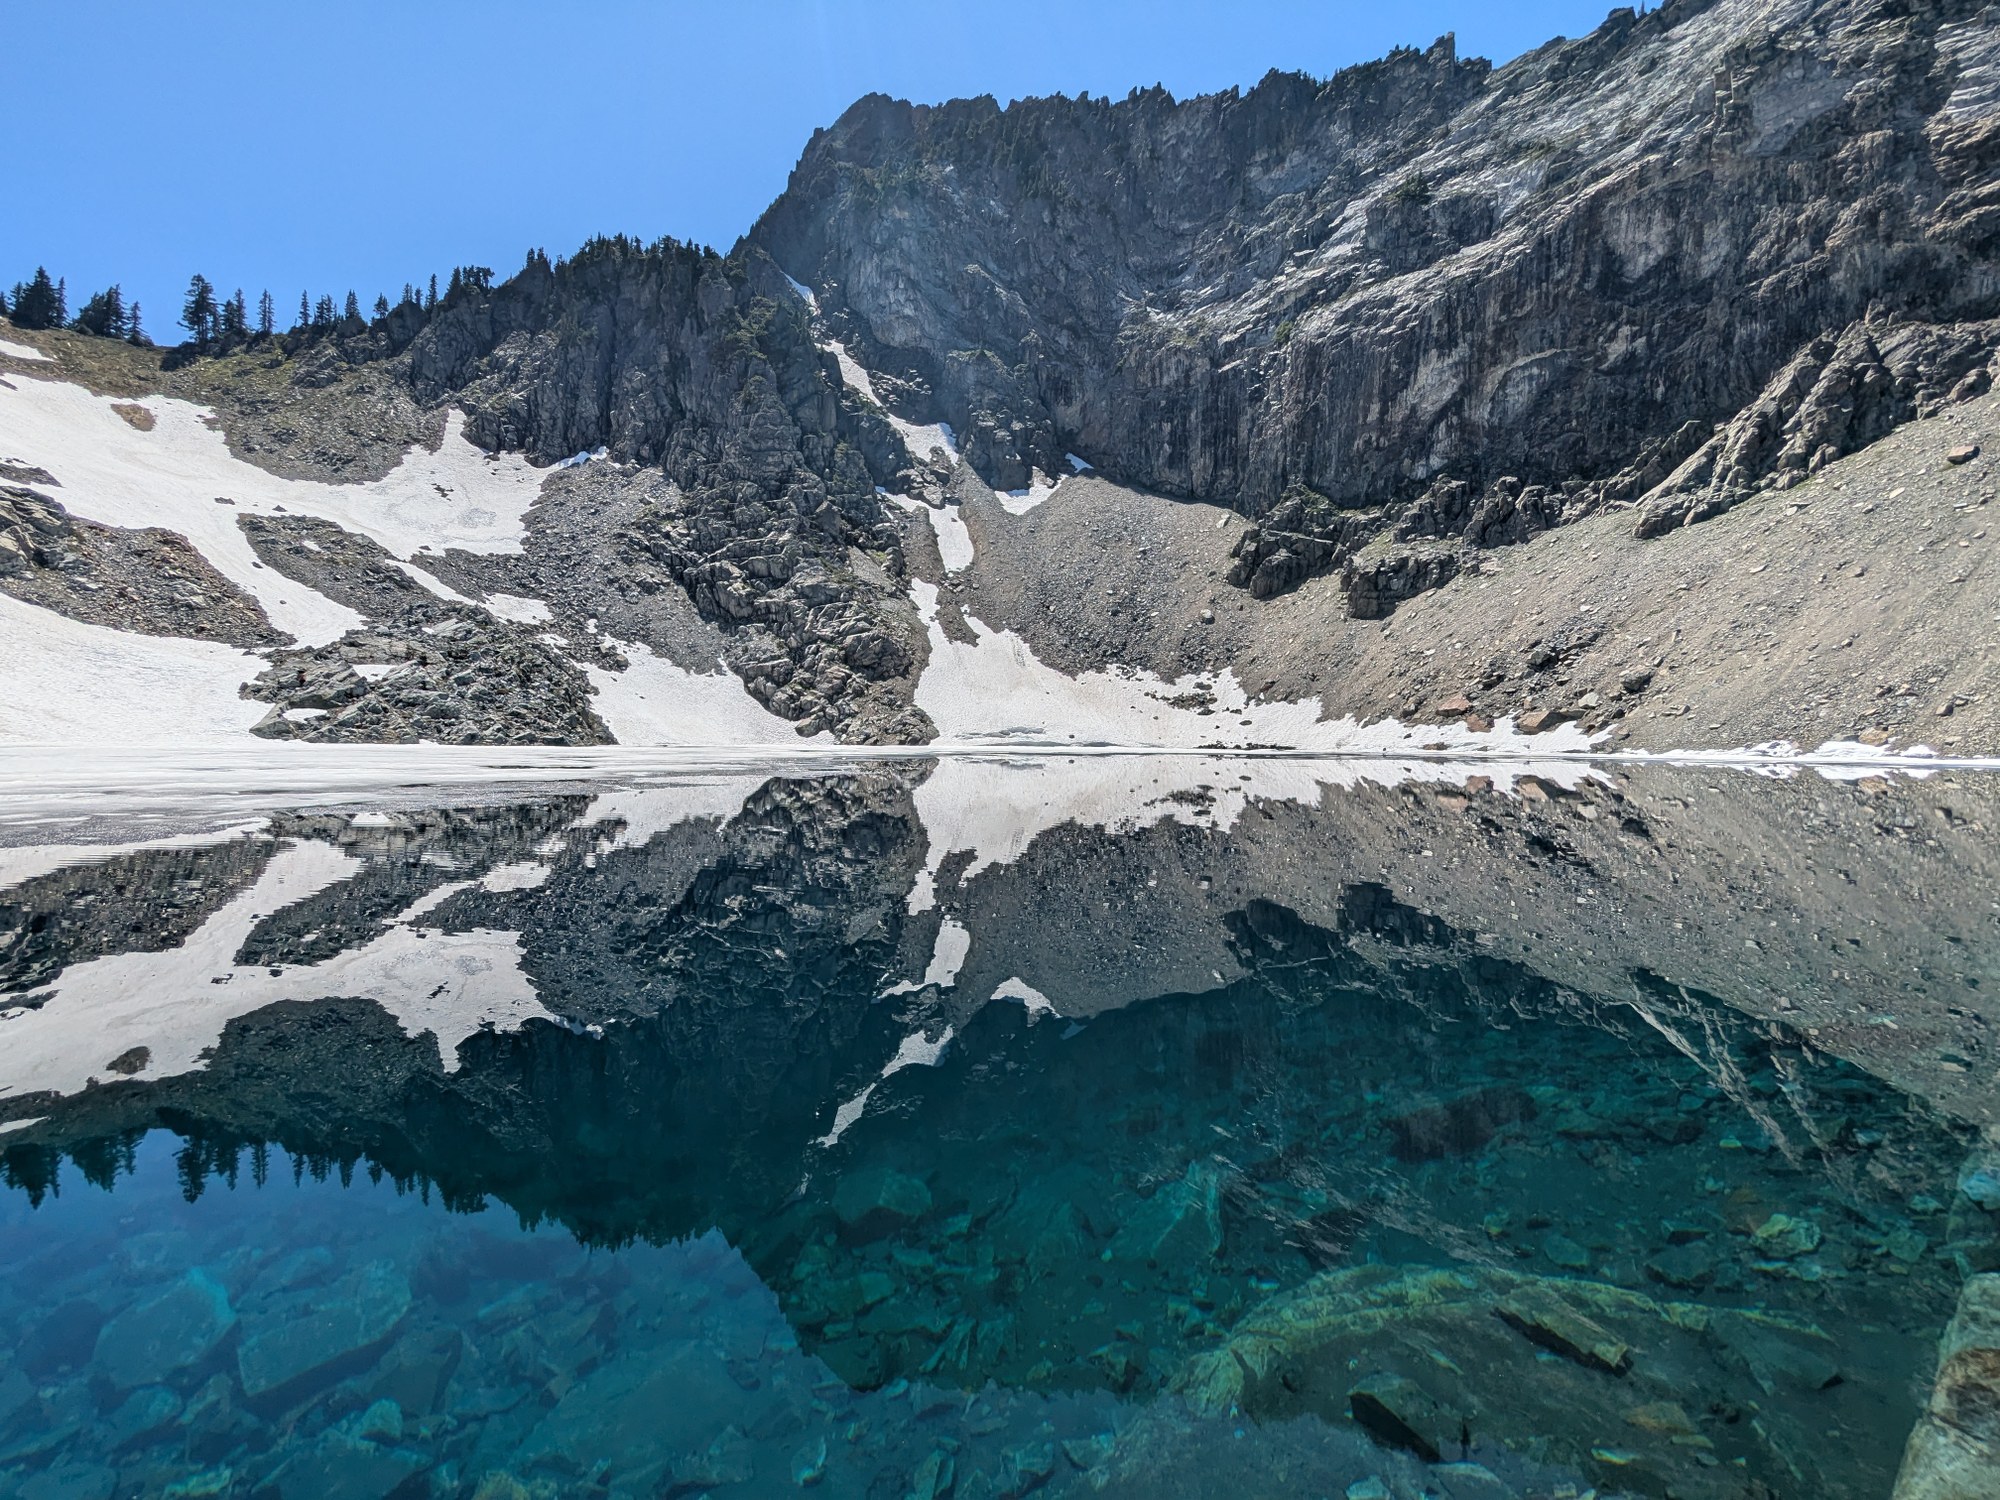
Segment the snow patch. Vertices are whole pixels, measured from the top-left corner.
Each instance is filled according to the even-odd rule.
[[[673,746],[790,745],[836,742],[824,731],[810,737],[800,737],[793,725],[758,704],[735,675],[719,664],[717,673],[698,675],[673,664],[644,645],[606,639],[606,643],[626,657],[630,665],[620,673],[588,665],[585,670],[597,693],[592,705],[621,745]]]
[[[503,620],[526,625],[546,624],[554,617],[550,606],[542,600],[502,593],[492,593],[481,602],[490,613]]]
[[[1031,485],[1026,489],[996,493],[996,497],[1003,508],[1013,515],[1020,516],[1028,514],[1052,497],[1064,482],[1061,477],[1052,480],[1037,469],[1031,472]]]
[[[432,575],[409,562],[399,559],[391,559],[392,565],[437,597],[452,602],[470,605],[478,602],[450,588]]]
[[[935,986],[941,989],[954,987],[970,949],[971,937],[968,929],[952,917],[946,916],[941,921],[934,940],[932,956],[921,981],[902,981],[882,991],[877,998],[886,998]]]
[[[553,872],[549,865],[534,861],[520,861],[497,867],[486,873],[479,882],[481,889],[495,893],[507,893],[537,888],[545,883]]]
[[[197,745],[240,738],[267,713],[267,705],[241,698],[238,688],[264,668],[261,659],[220,643],[136,634],[80,622],[0,593],[0,722],[0,745],[119,747]]]
[[[143,433],[113,411],[113,402],[68,382],[31,380],[0,388],[0,426],[23,461],[45,468],[62,483],[64,504],[79,518],[127,528],[158,527],[184,535],[219,573],[257,600],[272,624],[307,646],[323,645],[364,623],[356,612],[259,564],[236,519],[242,514],[299,514],[323,519],[378,542],[398,559],[413,559],[421,550],[455,548],[476,553],[519,553],[525,536],[525,513],[538,495],[543,476],[518,455],[489,457],[465,439],[463,413],[451,413],[437,453],[414,446],[395,470],[380,480],[346,486],[277,477],[233,456],[211,410],[177,399],[153,395],[140,402],[155,422]],[[440,583],[424,578],[426,587],[452,598]]]
[[[51,357],[36,348],[0,338],[0,355],[26,362],[49,362]]]
[[[960,506],[954,503],[936,509],[908,495],[884,493],[884,498],[907,512],[921,515],[929,525],[937,542],[941,559],[947,572],[954,573],[970,567],[974,559],[974,547],[969,531],[964,522]]]
[[[816,296],[812,289],[789,275],[781,271],[787,284],[808,306],[815,314],[818,310],[818,306]]]

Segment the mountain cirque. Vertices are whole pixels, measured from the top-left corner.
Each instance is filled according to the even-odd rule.
[[[2000,9],[1942,0],[1684,0],[1491,68],[1442,41],[1320,80],[1274,73],[1249,92],[911,105],[870,96],[810,141],[786,191],[731,253],[612,240],[330,336],[282,335],[215,358],[167,356],[72,334],[12,334],[0,378],[76,380],[106,397],[170,395],[212,406],[236,460],[297,482],[388,483],[404,454],[469,442],[548,466],[516,539],[359,553],[354,525],[305,538],[360,570],[342,589],[300,572],[300,523],[244,514],[259,561],[342,603],[346,628],[395,637],[418,589],[466,611],[508,599],[492,631],[571,677],[555,718],[533,691],[455,717],[453,735],[484,741],[633,735],[580,703],[587,672],[619,672],[629,645],[683,674],[728,667],[772,725],[859,743],[947,737],[925,671],[944,642],[1021,650],[1068,674],[1141,667],[1162,678],[1161,701],[1194,703],[1228,671],[1253,700],[1318,698],[1325,714],[1483,724],[1542,712],[1657,748],[1847,737],[1993,748],[1992,373],[2000,330]],[[0,404],[7,554],[0,590],[80,620],[264,648],[297,634],[190,567],[177,593],[135,586],[136,544],[115,528],[51,550],[29,531],[99,521],[87,490],[20,447]],[[430,737],[402,711],[347,715],[329,738]],[[479,679],[444,676],[422,709]]]

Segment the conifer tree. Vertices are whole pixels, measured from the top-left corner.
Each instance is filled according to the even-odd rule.
[[[429,276],[428,296],[425,306],[425,312],[431,312],[435,310],[438,300],[437,277],[434,272]]]
[[[121,287],[115,284],[108,289],[89,298],[70,325],[74,330],[104,337],[124,339],[128,331],[128,316],[123,303]]]
[[[212,284],[198,272],[191,279],[185,299],[181,322],[189,331],[198,350],[206,350],[217,330],[218,310]]]
[[[298,319],[294,329],[303,330],[310,326],[311,320],[311,313],[307,293],[302,290],[301,295]]]
[[[249,332],[246,298],[240,288],[222,304],[219,323],[219,336],[224,344],[233,346],[247,340]]]
[[[322,295],[314,306],[312,325],[315,330],[323,332],[332,328],[336,320],[333,300],[330,295]]]
[[[357,294],[351,288],[346,295],[343,311],[343,320],[347,322],[356,322],[360,320],[360,312]]]
[[[378,295],[373,306],[373,316],[378,319],[386,317],[391,307],[385,295]]]
[[[261,293],[258,308],[258,333],[265,337],[270,337],[274,331],[275,315],[274,302],[270,292],[267,288]]]
[[[44,267],[38,267],[29,283],[15,285],[11,301],[12,320],[19,328],[40,330],[60,327],[67,319],[65,288],[63,283],[52,280]]]
[[[128,326],[127,341],[136,346],[146,346],[152,344],[150,338],[144,333],[141,321],[141,304],[136,300],[131,304],[128,314]]]

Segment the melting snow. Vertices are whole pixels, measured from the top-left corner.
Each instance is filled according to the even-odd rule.
[[[1062,478],[1050,479],[1038,469],[1033,471],[1031,485],[1026,489],[996,493],[1002,507],[1015,516],[1026,515],[1053,496],[1062,483]]]
[[[484,607],[498,618],[516,623],[531,625],[547,623],[552,619],[552,612],[548,604],[541,600],[502,593],[492,593],[482,601]]]
[[[117,414],[111,401],[74,384],[36,379],[0,387],[0,424],[21,460],[47,469],[62,485],[61,500],[78,517],[121,527],[160,527],[186,536],[217,571],[258,600],[271,622],[306,645],[326,644],[363,622],[356,612],[259,564],[237,521],[238,515],[288,513],[319,517],[377,541],[397,558],[410,559],[426,546],[484,553],[519,553],[525,533],[525,517],[544,476],[516,455],[489,458],[463,438],[463,415],[452,413],[438,453],[416,447],[382,480],[350,485],[283,479],[236,458],[207,408],[157,395],[139,402],[154,419],[153,430],[141,432]]]
[[[606,641],[629,660],[627,670],[615,673],[595,666],[585,669],[597,692],[592,705],[621,744],[662,746],[787,745],[835,742],[824,730],[812,737],[800,737],[794,726],[757,702],[735,675],[718,664],[718,672],[698,676],[653,653],[649,646],[614,641],[607,637]]]
[[[948,574],[970,567],[974,559],[974,545],[958,504],[949,504],[939,508],[934,508],[910,496],[885,493],[885,498],[900,508],[923,517],[930,526],[937,542],[941,559]]]
[[[0,338],[0,354],[18,360],[29,362],[48,362],[51,357],[36,348]]]
[[[240,698],[239,687],[262,670],[263,662],[241,650],[217,643],[137,634],[80,622],[0,593],[0,715],[0,745],[119,747],[154,745],[193,745],[240,738],[267,713],[267,705]]]

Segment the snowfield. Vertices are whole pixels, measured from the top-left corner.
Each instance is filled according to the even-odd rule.
[[[488,458],[462,436],[463,416],[453,412],[437,453],[415,447],[386,478],[352,486],[281,478],[234,457],[210,410],[178,399],[152,395],[136,403],[112,401],[71,383],[33,379],[0,385],[0,455],[46,469],[60,484],[50,493],[78,518],[124,528],[160,527],[186,537],[215,569],[256,599],[273,625],[308,646],[327,643],[363,623],[357,612],[261,566],[236,520],[242,514],[293,514],[320,518],[377,541],[399,560],[412,561],[424,550],[460,549],[484,555],[521,552],[527,515],[544,477],[517,454]],[[142,406],[154,425],[142,432],[115,408]],[[449,598],[440,584],[424,576],[425,586]]]

